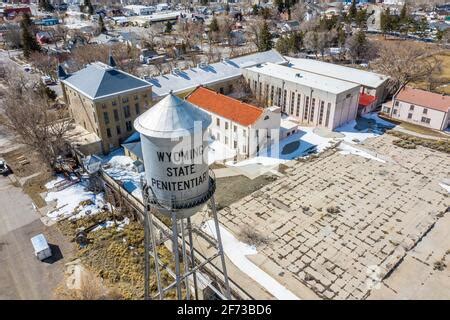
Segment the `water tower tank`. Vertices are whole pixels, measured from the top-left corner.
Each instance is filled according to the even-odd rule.
[[[192,104],[176,96],[171,93],[136,119],[134,123],[135,129],[140,133],[143,158],[145,169],[146,186],[144,188],[147,192],[151,204],[156,205],[163,214],[169,214],[175,210],[178,217],[187,217],[198,211],[200,205],[204,204],[212,195],[215,190],[215,181],[209,170],[207,154],[207,139],[203,139],[206,131],[211,122],[211,117],[206,113]]]

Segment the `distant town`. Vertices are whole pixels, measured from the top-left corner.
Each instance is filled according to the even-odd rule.
[[[0,300],[162,300],[409,300],[450,299],[450,5],[444,0],[363,0],[183,1],[3,0],[0,9]]]

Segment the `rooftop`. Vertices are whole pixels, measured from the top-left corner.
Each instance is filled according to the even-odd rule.
[[[199,87],[187,97],[187,100],[200,108],[208,111],[242,125],[244,126],[248,126],[252,124],[260,117],[263,112],[261,108],[245,103],[230,97],[226,96],[204,87]]]
[[[273,77],[275,77],[287,81],[296,83],[301,85],[336,94],[355,88],[359,87],[359,85],[354,83],[337,79],[331,77],[310,72],[302,71],[286,66],[278,65],[271,63],[267,63],[248,68],[248,70]]]
[[[363,93],[360,93],[359,101],[359,105],[365,107],[373,103],[376,99],[376,97],[374,96]]]
[[[374,88],[379,86],[389,78],[383,75],[367,71],[344,66],[325,62],[311,59],[284,57],[289,61],[289,65],[293,68],[331,77],[338,79],[360,84],[367,87]]]
[[[61,81],[67,85],[82,93],[91,99],[97,99],[142,88],[150,88],[151,84],[146,81],[105,64],[103,63],[98,62],[89,64],[84,68],[70,75],[65,79]]]
[[[186,91],[195,89],[198,85],[209,85],[223,80],[237,78],[241,76],[243,68],[266,62],[272,62],[278,64],[288,63],[275,49],[270,51],[262,52],[223,61],[208,65],[188,69],[155,77],[148,80],[153,86],[153,97],[157,99],[166,96],[171,90],[176,94]]]
[[[439,111],[448,112],[450,108],[450,96],[448,96],[423,90],[411,88],[412,87],[405,87],[397,94],[395,98],[402,101],[409,103],[418,105],[432,109],[439,110]]]
[[[170,138],[183,137],[195,132],[200,123],[202,128],[206,128],[210,125],[211,121],[210,115],[195,106],[191,103],[178,97],[171,93],[137,118],[134,122],[135,129],[142,134],[150,137],[161,138]]]

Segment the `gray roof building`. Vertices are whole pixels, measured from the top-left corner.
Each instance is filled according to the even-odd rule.
[[[152,86],[149,82],[100,62],[95,62],[76,72],[67,76],[62,82],[66,85],[82,93],[93,100],[104,98],[106,97]]]
[[[200,85],[208,86],[222,81],[236,79],[242,75],[242,68],[250,67],[259,64],[269,62],[277,64],[287,64],[288,62],[284,57],[275,50],[269,50],[269,51],[252,54],[207,65],[198,65],[197,67],[184,70],[179,70],[171,73],[147,79],[153,86],[152,90],[154,99],[158,100],[167,95],[172,91],[175,95],[193,89]]]

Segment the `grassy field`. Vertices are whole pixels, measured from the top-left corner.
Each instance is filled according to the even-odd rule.
[[[450,95],[450,50],[445,51],[447,52],[441,52],[433,56],[442,61],[442,72],[438,76],[439,80],[440,78],[444,84],[438,87],[433,91],[435,91],[439,93],[448,94]],[[426,83],[424,82],[416,82],[418,83],[413,83],[414,86],[421,89],[428,89]]]

